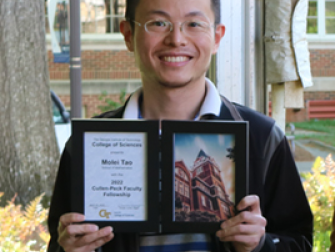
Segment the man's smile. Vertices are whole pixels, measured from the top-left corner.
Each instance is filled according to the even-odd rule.
[[[159,58],[163,61],[168,62],[186,62],[190,60],[190,57],[182,56],[166,56]]]

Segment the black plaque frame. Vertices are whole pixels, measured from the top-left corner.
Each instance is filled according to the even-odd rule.
[[[221,221],[213,222],[188,222],[176,221],[174,220],[175,208],[175,177],[174,136],[176,133],[197,134],[223,134],[234,135],[235,141],[235,147],[234,151],[235,159],[235,206],[242,198],[248,194],[248,122],[224,121],[162,121],[162,232],[167,233],[171,232],[174,233],[214,233],[219,230]]]
[[[71,185],[71,212],[84,213],[84,203],[85,197],[84,186],[84,136],[86,132],[101,132],[124,133],[128,132],[145,133],[147,141],[146,151],[147,169],[146,173],[147,175],[147,200],[146,204],[147,210],[147,219],[144,221],[89,221],[89,223],[94,223],[101,227],[108,226],[112,226],[114,231],[119,233],[128,232],[126,233],[139,232],[159,232],[159,180],[158,182],[159,174],[159,147],[159,121],[133,120],[107,119],[74,119],[72,122],[72,144],[71,142],[72,154]]]

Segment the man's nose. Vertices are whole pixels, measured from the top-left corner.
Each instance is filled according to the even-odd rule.
[[[184,46],[186,45],[188,41],[187,37],[184,32],[182,24],[178,23],[174,23],[172,29],[167,35],[165,39],[165,42],[168,44],[176,46]]]

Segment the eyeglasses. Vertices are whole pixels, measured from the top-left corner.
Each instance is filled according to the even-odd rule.
[[[153,20],[147,21],[144,25],[138,22],[132,20],[132,22],[133,22],[139,26],[144,27],[146,32],[147,32],[154,35],[165,35],[169,33],[174,30],[174,25],[172,22],[163,20]],[[185,35],[192,36],[198,36],[209,31],[211,27],[215,26],[211,24],[203,21],[187,20],[189,21],[179,22],[174,22],[176,23],[180,23],[180,31],[184,32]]]

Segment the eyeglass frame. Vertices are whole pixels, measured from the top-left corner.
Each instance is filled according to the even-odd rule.
[[[167,34],[171,33],[174,29],[175,28],[174,23],[180,23],[180,31],[185,33],[183,34],[187,35],[188,33],[183,32],[183,27],[186,22],[195,21],[193,20],[189,20],[182,22],[179,21],[173,22],[165,20],[154,20],[156,19],[150,20],[148,21],[143,24],[134,20],[130,20],[129,18],[128,22],[132,22],[136,24],[141,27],[144,27],[145,31],[150,34],[158,34],[160,35]],[[147,28],[147,24],[153,21],[161,21],[169,24],[170,29],[168,32],[162,33],[149,31]],[[217,26],[215,25],[217,24],[212,24],[202,21],[200,22],[206,23],[208,24],[208,28]]]

